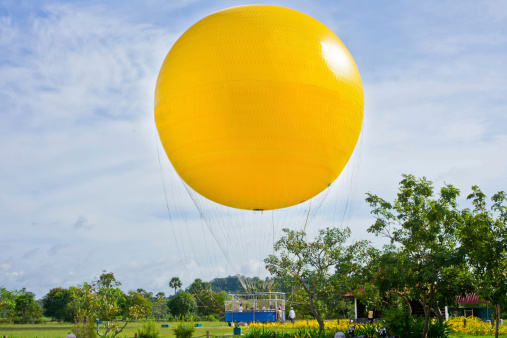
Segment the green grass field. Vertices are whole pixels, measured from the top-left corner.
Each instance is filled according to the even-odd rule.
[[[11,338],[47,338],[66,337],[71,331],[73,324],[43,323],[45,324],[0,324],[0,338],[6,337]],[[200,322],[204,326],[201,328],[196,328],[193,337],[205,336],[207,330],[212,335],[220,336],[233,333],[233,328],[228,326],[223,322]],[[117,337],[124,338],[131,338],[142,327],[142,323],[137,322],[135,323],[129,323],[127,326]],[[160,322],[156,324],[160,329],[161,337],[166,337],[175,338],[172,329],[178,323],[172,322]],[[464,335],[455,335],[451,337],[462,338],[472,338],[478,336]],[[171,328],[161,328],[161,324],[169,324]],[[480,336],[484,338],[492,338],[495,336]],[[501,338],[507,338],[504,334]]]
[[[66,337],[71,331],[73,324],[67,324],[45,323],[43,324],[4,324],[0,325],[0,338],[6,336],[9,338],[41,338]],[[201,328],[197,328],[193,336],[196,337],[206,335],[206,331],[209,331],[211,335],[223,336],[225,334],[233,334],[233,327],[226,327],[226,323],[222,322],[200,322],[204,326]],[[174,322],[160,322],[156,324],[160,329],[161,337],[175,337],[173,333],[172,328],[178,324]],[[129,323],[127,326],[117,337],[134,337],[134,334],[142,327],[142,323],[137,322],[133,323]],[[161,324],[169,324],[170,328],[161,328]]]

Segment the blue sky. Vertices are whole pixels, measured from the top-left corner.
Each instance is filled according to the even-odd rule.
[[[235,258],[239,263],[226,264],[222,251],[201,221],[198,213],[171,169],[161,151],[153,119],[153,93],[158,72],[165,56],[178,37],[200,18],[222,9],[249,3],[244,1],[154,1],[0,1],[0,285],[13,289],[27,288],[41,297],[54,287],[74,285],[91,280],[105,269],[113,271],[123,283],[125,289],[141,288],[169,293],[168,282],[172,276],[180,276],[186,284],[196,277],[207,279],[239,272],[252,275],[261,271],[260,253],[252,260],[245,256]],[[465,196],[475,183],[488,194],[507,189],[507,31],[507,3],[503,1],[457,1],[267,1],[306,13],[327,25],[341,38],[355,59],[362,77],[365,93],[365,120],[360,145],[348,171],[327,198],[319,212],[319,225],[350,225],[354,239],[367,238],[379,246],[384,242],[364,232],[373,221],[363,198],[368,191],[393,199],[402,173],[426,176],[440,187],[444,182],[456,184]],[[238,240],[260,236],[254,243],[261,243],[264,237],[258,232],[235,235]],[[354,210],[345,209],[343,202],[349,200]],[[346,222],[337,221],[344,211],[347,215]],[[168,197],[170,220],[164,196]],[[233,237],[222,244],[230,245]]]

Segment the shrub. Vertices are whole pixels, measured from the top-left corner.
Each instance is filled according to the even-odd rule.
[[[86,317],[76,317],[76,321],[72,329],[72,331],[76,336],[78,338],[96,338],[97,336],[96,332],[95,323],[90,320]]]
[[[428,334],[427,337],[430,338],[446,338],[450,337],[451,329],[449,323],[445,322],[433,321],[435,322],[431,322],[428,330]],[[422,329],[421,332],[422,334]]]
[[[176,338],[191,338],[195,330],[193,322],[185,327],[182,321],[180,321],[177,326],[173,329],[174,335],[175,333]]]
[[[156,325],[157,324],[153,321],[152,320],[144,322],[142,328],[138,330],[138,337],[147,338],[159,338],[160,336],[160,332]]]
[[[379,330],[382,326],[379,324],[366,323],[368,324],[358,325],[357,324],[355,331],[355,335],[358,336],[366,335],[369,337],[377,337],[379,336],[378,332]]]

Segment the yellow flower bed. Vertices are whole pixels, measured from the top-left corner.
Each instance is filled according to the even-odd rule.
[[[476,336],[485,335],[493,335],[495,331],[495,327],[487,323],[476,317],[466,317],[466,328],[464,325],[464,321],[465,317],[459,316],[461,317],[452,317],[447,321],[454,333],[461,333],[469,335],[478,335]],[[499,334],[507,334],[507,327],[502,325],[499,328]]]
[[[286,322],[285,324],[279,322],[263,323],[250,323],[248,328],[255,328],[278,329],[318,329],[319,327],[317,320],[297,320],[294,324]],[[338,320],[332,320],[324,321],[326,330],[331,330],[335,332],[345,332],[350,326],[354,325],[356,329],[361,327],[365,324],[353,324],[347,319],[336,321]],[[379,324],[374,324],[378,328],[383,327]]]
[[[465,317],[451,317],[448,322],[452,331],[452,332],[478,336],[485,335],[493,335],[495,329],[492,325],[487,323],[476,317],[466,317],[466,327],[463,325]],[[266,323],[250,323],[248,327],[253,328],[280,329],[284,330],[293,329],[318,329],[319,327],[317,320],[298,320],[294,324],[288,323],[283,324],[278,322]],[[325,329],[335,332],[346,332],[351,325],[355,325],[356,329],[361,327],[365,324],[351,324],[348,319],[338,321],[334,320],[325,321]],[[507,334],[507,326],[500,325],[499,334]],[[373,324],[378,328],[383,326],[380,324]]]

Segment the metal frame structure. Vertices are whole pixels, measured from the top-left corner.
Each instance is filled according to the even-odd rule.
[[[230,323],[237,322],[264,322],[285,321],[285,316],[286,294],[279,292],[256,292],[254,293],[230,293],[225,295],[225,321]],[[279,307],[282,313],[282,317],[280,320],[279,313],[276,312]],[[238,311],[240,306],[242,307],[242,312]]]

